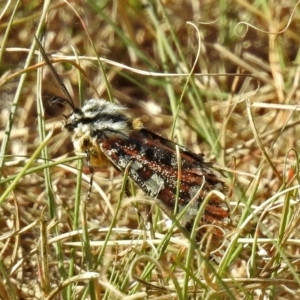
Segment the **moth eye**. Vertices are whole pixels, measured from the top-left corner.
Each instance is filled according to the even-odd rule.
[[[79,121],[76,119],[72,119],[74,120],[69,121],[71,120],[67,120],[65,124],[65,128],[69,131],[74,131],[74,130],[78,125]]]

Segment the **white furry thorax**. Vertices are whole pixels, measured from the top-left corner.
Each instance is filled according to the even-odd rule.
[[[64,126],[78,138],[85,135],[95,136],[95,134],[102,132],[112,133],[116,134],[117,133],[128,134],[132,129],[132,119],[128,115],[127,109],[121,105],[112,103],[102,99],[91,99],[86,102],[81,109],[75,109],[67,119]]]

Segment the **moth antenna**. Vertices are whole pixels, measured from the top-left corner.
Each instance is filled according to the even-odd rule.
[[[71,96],[66,87],[53,66],[42,45],[38,38],[34,35],[35,40],[41,54],[44,60],[50,69],[56,81],[61,88],[63,92],[66,97],[66,99],[61,98],[59,97],[55,97],[51,99],[49,101],[51,105],[58,103],[64,104],[68,104],[74,111],[76,109]]]

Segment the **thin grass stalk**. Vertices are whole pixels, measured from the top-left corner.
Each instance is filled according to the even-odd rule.
[[[12,128],[14,120],[18,105],[24,85],[27,77],[27,73],[25,73],[20,76],[20,80],[16,91],[15,94],[11,108],[9,119],[5,129],[5,134],[2,143],[0,151],[0,170],[3,168],[5,155],[10,137],[10,135]],[[37,32],[39,34],[43,27],[44,21],[50,4],[50,0],[45,0],[43,8],[42,15],[39,21]],[[24,69],[28,68],[30,65],[34,54],[35,46],[33,42],[24,65]]]

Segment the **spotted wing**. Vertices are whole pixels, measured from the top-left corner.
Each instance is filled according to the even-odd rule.
[[[172,214],[174,210],[176,198],[178,178],[180,178],[180,188],[178,202],[178,208],[179,212],[184,209],[189,202],[193,199],[193,205],[190,205],[182,221],[182,225],[189,230],[192,228],[194,219],[203,200],[209,191],[214,190],[224,191],[226,189],[225,185],[217,176],[212,168],[211,164],[205,161],[203,155],[198,155],[179,145],[157,134],[146,129],[134,130],[127,135],[122,136],[118,135],[99,139],[100,148],[113,164],[123,173],[128,165],[129,176],[144,192],[150,196],[160,200],[167,213]],[[216,196],[212,196],[205,209],[201,224],[215,224],[223,227],[230,223],[229,210],[226,204]],[[181,167],[178,169],[178,154],[176,154],[176,146],[179,150]]]

